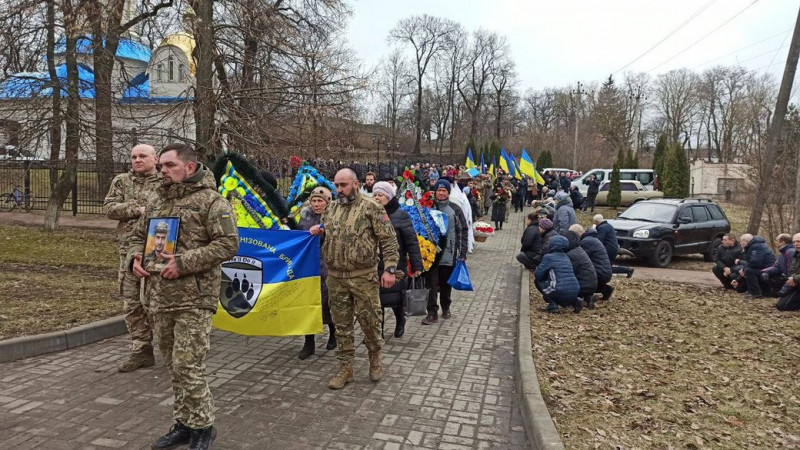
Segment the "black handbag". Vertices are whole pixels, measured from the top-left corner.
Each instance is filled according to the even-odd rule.
[[[406,317],[417,316],[423,316],[427,315],[428,290],[425,286],[423,277],[412,277],[409,288],[403,292],[403,302],[404,312]]]

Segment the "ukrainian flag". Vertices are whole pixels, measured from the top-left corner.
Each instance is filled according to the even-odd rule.
[[[520,171],[525,175],[531,178],[538,184],[543,185],[545,184],[543,179],[536,169],[536,165],[523,147],[520,163]]]
[[[497,167],[495,155],[494,157],[493,155],[491,163],[489,167],[488,172],[492,177],[496,177],[496,167]]]
[[[288,231],[239,228],[239,250],[237,256],[222,264],[222,281],[217,311],[212,320],[212,325],[219,329],[244,335],[267,336],[280,336],[318,334],[323,333],[321,297],[320,262],[320,240],[306,231]]]
[[[505,150],[501,148],[501,153],[500,157],[499,166],[500,169],[504,170],[507,175],[512,175],[512,172],[509,165],[509,161],[508,156]]]
[[[471,149],[468,149],[468,152],[465,164],[466,169],[470,169],[476,167],[475,161]]]

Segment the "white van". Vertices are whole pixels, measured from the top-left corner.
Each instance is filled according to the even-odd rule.
[[[638,180],[646,190],[654,190],[655,175],[653,169],[620,169],[620,178],[622,181],[627,180]],[[593,169],[588,171],[581,177],[572,181],[572,185],[577,186],[581,193],[586,195],[588,188],[588,181],[591,175],[595,175],[598,182],[602,183],[603,181],[610,180],[612,169]]]

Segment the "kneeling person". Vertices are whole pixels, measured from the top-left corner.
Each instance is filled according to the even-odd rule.
[[[559,313],[559,306],[575,306],[578,301],[579,285],[574,273],[570,260],[566,253],[569,248],[569,244],[566,237],[556,235],[550,239],[548,246],[548,252],[536,269],[534,273],[536,287],[542,294],[544,300],[547,304],[546,311],[553,313]],[[577,311],[581,310],[576,306]]]
[[[717,249],[715,256],[715,265],[712,269],[713,273],[726,289],[734,289],[731,283],[736,276],[735,269],[736,261],[743,258],[744,254],[742,248],[738,245],[736,236],[732,234],[727,234],[723,236],[721,245]]]
[[[613,292],[614,288],[608,284],[612,278],[612,266],[604,246],[596,237],[597,233],[595,229],[584,230],[581,225],[575,224],[570,227],[570,231],[574,232],[580,236],[580,245],[587,254],[594,267],[597,278],[597,288],[594,292],[602,294],[602,300],[608,300]],[[594,294],[583,297],[589,308],[593,310],[595,303]]]

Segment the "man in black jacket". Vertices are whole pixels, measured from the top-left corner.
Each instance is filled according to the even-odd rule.
[[[736,235],[730,234],[726,234],[722,239],[722,243],[717,249],[715,256],[715,265],[712,269],[713,273],[722,284],[725,289],[733,289],[731,282],[735,276],[734,266],[736,265],[736,260],[743,259],[744,254],[741,247],[738,244]]]
[[[537,213],[530,213],[526,219],[526,226],[521,241],[521,249],[516,258],[526,269],[534,270],[537,265],[537,258],[540,254],[543,246],[543,241],[539,227],[539,217]]]
[[[595,175],[590,175],[589,179],[587,182],[588,187],[587,196],[583,206],[583,210],[591,208],[591,212],[594,212],[596,198],[599,192],[599,188],[600,184],[596,179]]]
[[[742,292],[746,289],[749,298],[759,298],[763,297],[763,291],[769,288],[766,284],[762,286],[762,282],[760,277],[761,271],[769,267],[774,264],[776,257],[768,247],[764,238],[760,236],[754,236],[751,234],[744,234],[740,239],[740,244],[744,251],[745,257],[736,262],[740,269],[738,273],[738,279],[732,282],[732,286],[736,287],[738,292]]]

